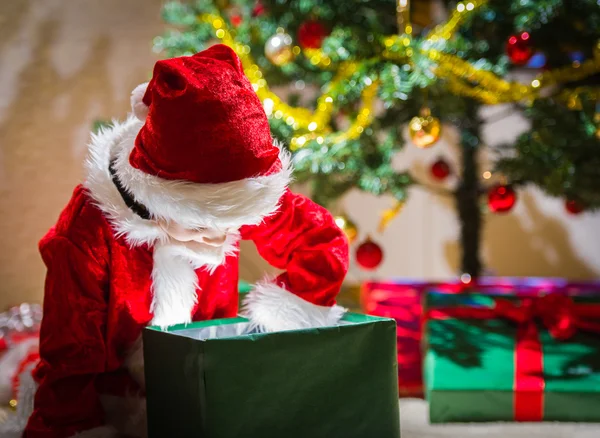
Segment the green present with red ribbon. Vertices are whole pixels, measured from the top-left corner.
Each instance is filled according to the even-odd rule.
[[[424,325],[425,349],[424,376],[431,423],[493,421],[557,421],[600,422],[600,296],[569,296],[565,293],[514,296],[467,293],[452,295],[437,293],[433,290],[427,293],[425,299],[426,308]]]

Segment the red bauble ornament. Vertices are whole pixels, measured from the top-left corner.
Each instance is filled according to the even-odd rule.
[[[374,269],[382,262],[383,258],[383,252],[380,246],[374,242],[368,237],[367,240],[360,244],[356,251],[356,258],[357,262],[362,268],[367,269]]]
[[[301,24],[298,30],[298,42],[301,47],[305,49],[316,49],[320,48],[325,37],[329,35],[329,30],[320,22],[316,20],[310,20]]]
[[[488,193],[488,203],[489,209],[493,212],[498,213],[507,212],[512,209],[516,202],[517,195],[513,188],[509,185],[498,185],[493,187],[492,187]]]
[[[567,199],[565,202],[565,208],[570,214],[577,215],[581,213],[585,210],[585,206],[583,205],[579,202],[575,200],[571,200]]]
[[[238,27],[241,24],[243,20],[241,15],[237,14],[230,16],[230,18],[231,23],[234,27]]]
[[[264,5],[259,1],[260,2],[257,2],[253,9],[252,14],[253,17],[257,17],[265,13],[266,9]]]
[[[443,180],[449,176],[451,172],[450,165],[442,158],[440,158],[432,164],[431,169],[431,173],[434,178],[438,180]]]
[[[521,34],[509,36],[506,46],[506,52],[513,64],[520,65],[526,64],[534,54],[534,52],[530,45],[530,36],[528,32],[522,32]]]

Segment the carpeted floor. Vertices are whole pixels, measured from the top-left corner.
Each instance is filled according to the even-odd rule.
[[[497,438],[600,438],[600,424],[552,423],[482,423],[430,425],[428,421],[428,413],[426,401],[418,399],[400,399],[401,433],[402,438],[467,438],[474,437]]]

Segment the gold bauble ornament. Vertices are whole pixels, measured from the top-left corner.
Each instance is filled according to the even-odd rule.
[[[342,214],[334,217],[335,222],[338,227],[343,231],[351,245],[354,242],[358,234],[358,230],[356,224],[350,219],[345,215]]]
[[[267,40],[265,47],[265,55],[274,65],[281,66],[291,62],[295,57],[292,38],[289,34],[282,32],[278,32]]]
[[[431,115],[429,108],[423,108],[419,116],[413,117],[409,123],[409,131],[412,142],[418,147],[425,149],[431,147],[440,139],[441,133],[441,124],[439,120]]]

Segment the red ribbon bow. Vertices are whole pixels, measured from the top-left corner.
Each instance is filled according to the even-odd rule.
[[[506,318],[518,324],[515,352],[514,402],[513,407],[515,421],[543,421],[544,389],[543,353],[536,321],[540,321],[554,338],[560,340],[567,340],[579,330],[600,333],[600,304],[577,304],[567,295],[555,293],[541,296],[522,298],[519,303],[497,297],[492,308],[466,307],[433,308],[427,312],[427,317],[433,319],[457,318],[462,319],[483,319]]]
[[[577,329],[577,321],[575,317],[574,303],[570,297],[563,295],[552,294],[543,296],[523,299],[519,305],[504,299],[496,299],[494,310],[499,317],[507,318],[520,324],[523,324],[538,320],[546,327],[554,338],[561,340],[565,340],[573,336]]]

